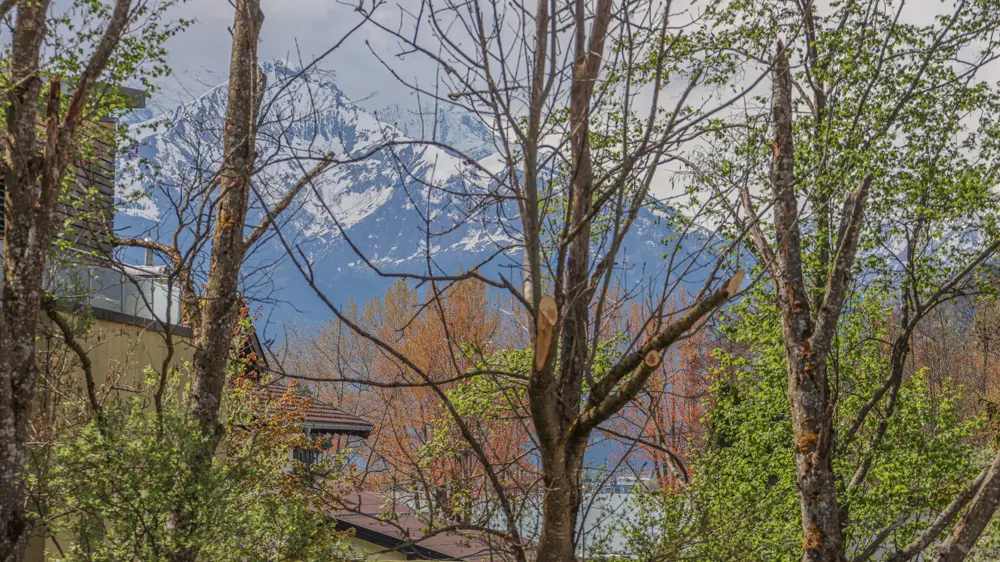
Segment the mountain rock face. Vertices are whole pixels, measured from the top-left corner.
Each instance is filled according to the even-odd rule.
[[[474,116],[449,107],[420,111],[394,107],[365,107],[350,100],[326,71],[298,69],[280,60],[264,65],[268,86],[262,110],[264,121],[259,135],[261,172],[255,189],[261,202],[250,211],[249,224],[253,225],[311,165],[309,159],[331,154],[339,163],[306,188],[281,221],[281,236],[270,235],[251,253],[245,281],[247,295],[265,304],[272,321],[319,322],[330,316],[303,273],[336,305],[380,295],[393,280],[377,273],[451,274],[477,267],[485,274],[520,282],[519,224],[515,201],[490,194],[488,177],[473,162],[495,173],[499,168],[492,132]],[[183,205],[188,194],[209,192],[221,155],[221,136],[228,84],[219,84],[170,112],[131,115],[128,120],[136,143],[119,162],[117,229],[128,235],[168,240],[178,228],[178,216],[194,213]],[[706,238],[699,232],[685,237],[681,247],[671,242],[670,211],[643,211],[622,252],[621,282],[663,282],[664,257],[676,253],[675,264],[691,259]],[[184,225],[180,239],[187,244],[195,243],[194,225]],[[700,283],[704,276],[696,271],[684,278],[687,284]]]

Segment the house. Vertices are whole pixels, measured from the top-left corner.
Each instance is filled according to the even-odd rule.
[[[486,535],[478,533],[470,535],[451,531],[436,533],[426,533],[427,522],[404,504],[390,501],[374,494],[360,491],[347,491],[339,498],[344,507],[330,512],[337,529],[354,532],[356,546],[366,553],[383,560],[505,560],[498,553],[498,544]]]

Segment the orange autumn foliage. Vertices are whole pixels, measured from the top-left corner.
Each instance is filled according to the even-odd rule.
[[[444,399],[454,400],[467,429],[481,447],[487,463],[509,490],[528,489],[535,475],[529,459],[530,433],[517,385],[507,377],[482,372],[470,377],[497,351],[519,343],[515,328],[491,299],[486,286],[476,281],[463,281],[447,287],[438,298],[423,297],[401,280],[390,287],[382,299],[374,299],[352,310],[352,320],[392,348],[384,349],[334,321],[321,329],[318,336],[296,349],[295,370],[338,382],[319,385],[320,398],[373,423],[376,429],[367,440],[357,443],[357,456],[362,469],[358,477],[361,488],[388,496],[403,494],[457,521],[468,522],[472,513],[488,511],[495,491],[485,476],[486,467],[461,431]],[[461,405],[457,395],[476,391],[484,386],[491,390],[489,413]]]
[[[705,403],[717,366],[711,354],[718,337],[710,328],[695,332],[671,347],[659,360],[659,366],[635,399],[608,423],[608,433],[614,445],[616,464],[651,479],[654,487],[673,490],[687,481],[695,453],[700,449],[704,428]],[[650,315],[639,302],[632,301],[619,316],[618,329],[625,333],[640,333],[636,338],[640,342],[654,333],[654,326],[642,324]],[[680,309],[683,305],[672,304],[668,314]]]

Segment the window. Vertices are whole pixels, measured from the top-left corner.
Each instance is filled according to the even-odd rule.
[[[322,453],[317,449],[293,449],[293,458],[298,461],[307,466],[311,466],[319,461]]]

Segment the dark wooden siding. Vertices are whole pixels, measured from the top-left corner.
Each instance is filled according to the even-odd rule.
[[[90,139],[94,147],[93,156],[87,161],[77,161],[74,166],[75,180],[72,189],[64,197],[59,210],[59,217],[63,228],[61,234],[80,250],[107,255],[111,249],[108,235],[113,228],[114,208],[114,188],[113,181],[115,170],[114,149],[98,136]],[[99,124],[94,126],[98,133],[104,132]]]
[[[71,173],[75,175],[72,189],[62,197],[58,211],[59,227],[59,235],[68,240],[77,248],[84,251],[106,254],[111,250],[108,234],[113,227],[114,209],[114,191],[113,180],[115,171],[114,154],[113,148],[100,138],[104,132],[103,127],[95,124],[93,132],[97,133],[89,139],[94,145],[93,156],[86,161],[78,161],[73,165]],[[3,205],[4,199],[3,180],[0,176],[0,236],[4,231],[4,216]]]

